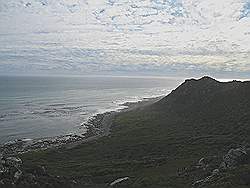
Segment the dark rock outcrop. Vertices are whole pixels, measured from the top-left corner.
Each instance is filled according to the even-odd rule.
[[[223,161],[220,166],[223,169],[225,169],[230,168],[228,169],[234,168],[242,164],[246,164],[250,159],[249,151],[247,151],[247,149],[243,147],[239,148],[233,149],[228,150],[230,151],[223,157]]]
[[[242,164],[243,165],[249,164],[250,160],[250,150],[245,147],[238,147],[240,148],[230,149],[228,153],[223,156],[222,160],[218,161],[219,157],[213,156],[215,157],[207,157],[207,156],[200,159],[196,165],[191,165],[190,167],[186,167],[185,172],[181,173],[186,175],[185,176],[191,177],[194,181],[192,185],[192,186],[196,188],[203,187],[207,187],[208,185],[212,185],[218,181],[224,178],[228,171],[239,168]],[[250,177],[248,173],[242,173],[244,174],[239,174],[240,180],[241,178],[243,182],[249,182],[247,177]]]
[[[58,177],[60,176],[55,177],[48,174],[43,166],[38,166],[30,168],[28,170],[23,168],[21,159],[17,157],[8,157],[0,156],[0,187],[11,187],[9,188],[24,187],[26,188],[31,187],[49,187],[54,188],[63,186],[64,187],[75,187],[77,183],[77,182],[72,180],[68,180],[63,177]]]

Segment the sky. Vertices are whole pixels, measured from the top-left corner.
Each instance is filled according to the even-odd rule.
[[[72,75],[139,75],[162,76],[176,76],[180,77],[209,75],[218,77],[233,78],[250,78],[250,0],[7,0],[0,0],[0,74],[46,74],[55,75],[59,74]]]

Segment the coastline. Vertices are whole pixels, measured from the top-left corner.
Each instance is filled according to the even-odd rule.
[[[113,121],[117,114],[123,113],[129,111],[136,109],[145,107],[146,106],[154,103],[164,97],[165,96],[162,96],[158,97],[148,98],[144,98],[140,101],[134,102],[126,102],[120,105],[122,106],[126,106],[127,107],[117,111],[113,111],[107,112],[93,116],[88,122],[83,125],[87,127],[87,130],[84,139],[74,142],[66,144],[63,147],[67,149],[70,149],[75,147],[79,145],[80,144],[92,141],[100,138],[106,136],[110,135],[111,130]]]
[[[22,164],[10,174],[8,173],[13,166],[7,167],[4,174],[8,181],[2,177],[4,184],[29,185],[45,185],[49,182],[52,187],[64,185],[68,183],[73,185],[68,187],[108,187],[112,186],[119,187],[140,187],[144,188],[159,187],[224,187],[228,185],[233,188],[240,187],[249,188],[249,133],[250,101],[246,100],[250,96],[249,83],[230,82],[226,84],[217,82],[206,77],[196,81],[186,82],[162,100],[158,99],[151,99],[128,105],[127,111],[110,116],[110,114],[100,115],[90,121],[89,132],[93,130],[94,135],[89,134],[89,143],[86,139],[85,143],[79,142],[72,145],[64,144],[68,147],[55,148],[44,151],[30,152],[12,157],[3,157],[3,166],[13,160]],[[206,109],[201,101],[207,96]],[[189,98],[193,98],[191,104]],[[158,100],[161,102],[153,103]]]
[[[142,108],[155,102],[159,100],[165,96],[160,96],[156,97],[148,98],[143,98],[142,100],[135,102],[125,102],[119,106],[125,107],[115,111],[111,111],[98,114],[91,117],[87,122],[82,124],[83,127],[84,125],[87,129],[86,133],[80,134],[73,134],[61,135],[54,137],[49,137],[37,139],[20,139],[8,142],[0,145],[0,154],[7,156],[11,156],[28,152],[33,151],[44,150],[52,148],[59,148],[61,147],[66,149],[70,149],[75,147],[80,144],[92,141],[104,136],[109,136],[111,129],[113,120],[116,116],[118,114],[140,108]]]

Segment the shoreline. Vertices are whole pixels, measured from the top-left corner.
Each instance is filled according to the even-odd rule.
[[[165,96],[162,96],[158,97],[148,98],[144,98],[140,101],[134,102],[126,102],[120,105],[122,106],[126,106],[126,108],[116,111],[107,112],[93,116],[88,122],[83,125],[87,127],[87,130],[85,139],[71,143],[65,144],[63,147],[67,149],[70,149],[75,147],[83,143],[89,142],[100,138],[106,136],[110,135],[111,128],[112,126],[113,120],[116,116],[118,114],[144,107],[148,105],[152,104],[164,97]]]
[[[0,154],[7,156],[11,156],[28,152],[33,151],[45,150],[53,148],[61,148],[70,149],[75,147],[80,144],[92,141],[100,138],[109,135],[111,130],[112,122],[116,115],[124,112],[133,110],[138,108],[142,108],[145,106],[152,104],[165,96],[160,96],[156,97],[148,98],[143,98],[142,100],[135,102],[126,102],[119,105],[125,107],[116,111],[111,111],[98,114],[94,115],[87,120],[87,122],[82,124],[83,127],[84,125],[87,129],[86,133],[80,134],[73,134],[61,135],[53,137],[49,137],[34,139],[19,139],[8,142],[0,145]]]

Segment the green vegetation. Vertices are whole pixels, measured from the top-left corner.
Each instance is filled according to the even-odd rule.
[[[191,80],[186,82],[174,91],[167,97],[152,105],[143,108],[121,113],[114,118],[111,134],[106,137],[79,145],[71,149],[51,149],[46,151],[32,152],[25,154],[21,156],[27,169],[35,165],[44,165],[50,174],[63,176],[77,180],[87,187],[104,187],[118,178],[123,177],[130,177],[130,180],[118,187],[141,187],[145,188],[176,187],[176,188],[191,187],[192,183],[202,177],[203,173],[198,177],[191,174],[187,176],[178,176],[178,171],[195,163],[201,158],[207,156],[209,157],[216,156],[220,159],[230,148],[237,147],[242,144],[249,143],[250,139],[250,87],[250,83],[233,83],[224,84],[208,78],[204,78],[200,80]],[[221,179],[208,187],[220,187],[245,188],[249,187],[244,178],[249,177],[250,169],[250,164],[240,166],[235,170],[224,172]]]

